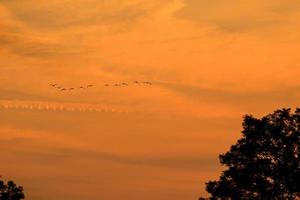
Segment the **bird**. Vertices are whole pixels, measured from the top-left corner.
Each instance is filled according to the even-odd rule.
[[[85,89],[90,88],[96,86],[91,84],[79,86],[78,88],[76,87],[72,87],[68,88],[55,83],[55,84],[52,83],[48,85],[52,87],[53,87],[61,91],[71,91],[79,89]],[[127,87],[131,85],[131,83],[126,82],[121,82],[112,84],[105,83],[104,86],[107,87],[112,87],[110,86],[117,87],[123,87],[121,86]],[[136,81],[138,80],[132,82],[132,83],[138,85],[153,85],[153,83],[148,81]]]
[[[147,81],[144,81],[143,84],[148,85],[152,85],[152,83]]]

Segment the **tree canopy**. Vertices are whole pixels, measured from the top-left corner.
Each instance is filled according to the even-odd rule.
[[[25,198],[23,191],[23,187],[19,186],[18,186],[12,181],[8,181],[6,185],[1,179],[0,181],[0,200],[20,200]]]
[[[226,166],[226,170],[223,171],[218,181],[211,181],[206,184],[206,191],[211,194],[210,199],[256,199],[293,200],[300,197],[300,165],[299,161],[300,151],[300,108],[293,112],[289,109],[281,109],[259,119],[250,115],[244,116],[242,138],[238,140],[236,144],[231,147],[230,151],[220,155],[220,160],[221,164]]]

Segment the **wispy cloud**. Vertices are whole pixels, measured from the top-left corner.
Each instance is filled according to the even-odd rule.
[[[147,15],[149,10],[153,9],[157,4],[152,1],[145,3],[139,0],[131,1],[130,2],[122,0],[101,1],[93,0],[72,0],[74,1],[65,0],[61,1],[57,0],[45,3],[35,0],[26,1],[22,0],[20,1],[4,1],[3,4],[9,8],[16,18],[28,25],[41,30],[56,30],[65,29],[71,27],[103,26],[110,27],[114,27],[119,26],[121,29],[126,28],[126,29],[140,17]],[[37,5],[35,6],[29,6],[31,5]]]
[[[218,28],[223,31],[235,33],[252,32],[263,27],[263,29],[272,28],[275,30],[294,22],[294,17],[299,17],[297,14],[300,8],[300,4],[299,1],[289,1],[277,0],[273,1],[269,0],[264,0],[260,1],[256,0],[252,1],[245,1],[239,0],[235,1],[215,0],[210,1],[206,0],[184,0],[185,6],[177,14],[178,17],[194,21],[201,24],[209,24]]]
[[[31,200],[48,199],[100,199],[113,200],[121,198],[151,200],[180,199],[195,199],[199,194],[199,184],[218,174],[218,154],[227,150],[240,136],[242,115],[247,114],[261,115],[282,107],[297,107],[299,95],[299,2],[295,0],[256,0],[250,1],[198,0],[19,0],[0,0],[0,140],[2,173],[14,175],[13,179],[21,177]],[[132,84],[127,87],[104,87],[106,83],[132,82],[136,80],[154,82],[149,87]],[[79,88],[88,83],[96,86],[90,89],[62,92],[48,85],[56,83],[67,88]],[[175,191],[172,197],[168,194]]]
[[[129,109],[119,108],[115,106],[109,106],[101,104],[90,104],[78,103],[56,102],[52,101],[51,103],[48,99],[48,101],[38,101],[6,100],[1,100],[0,98],[0,110],[3,109],[12,109],[29,110],[50,111],[56,111],[77,112],[101,112],[108,113],[106,112],[117,113],[128,113]]]
[[[246,89],[242,90],[235,90],[211,88],[204,88],[206,87],[188,85],[172,83],[164,82],[156,82],[160,85],[167,88],[172,91],[179,94],[179,95],[183,95],[192,100],[198,102],[203,102],[217,105],[218,104],[239,108],[266,108],[269,106],[274,106],[274,104],[280,107],[283,106],[297,106],[297,100],[300,96],[299,92],[300,88],[299,86],[287,87],[280,87],[258,90],[255,91]]]
[[[175,157],[167,157],[131,156],[125,156],[114,154],[101,152],[97,152],[89,150],[64,148],[62,149],[50,149],[47,151],[43,151],[21,150],[23,151],[15,150],[12,152],[19,156],[25,157],[30,160],[35,160],[36,163],[39,160],[44,160],[50,163],[55,163],[59,160],[63,160],[65,162],[72,161],[80,159],[87,160],[95,160],[101,162],[101,161],[112,162],[121,164],[154,167],[160,167],[178,169],[184,170],[188,169],[193,170],[216,170],[218,160],[209,156],[205,157],[197,156],[191,156],[182,154]]]

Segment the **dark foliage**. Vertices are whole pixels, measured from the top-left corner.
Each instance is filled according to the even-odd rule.
[[[0,200],[20,200],[25,198],[23,191],[23,188],[21,186],[17,186],[14,182],[10,181],[7,182],[7,184],[0,180]]]
[[[242,137],[237,143],[231,147],[230,151],[224,154],[220,155],[220,162],[228,168],[220,175],[219,181],[211,181],[207,183],[206,189],[211,195],[210,199],[245,199],[249,200],[253,199],[280,200],[292,200],[300,198],[300,165],[299,161],[300,151],[300,109],[298,109],[293,114],[290,109],[281,109],[260,119],[255,118],[249,115],[244,117]]]

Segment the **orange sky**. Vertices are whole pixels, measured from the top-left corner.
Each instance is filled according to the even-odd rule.
[[[12,179],[24,186],[29,200],[82,200],[97,199],[114,200],[118,199],[131,200],[194,200],[205,193],[205,182],[217,178],[221,170],[217,155],[226,151],[240,136],[242,116],[249,113],[259,116],[281,107],[297,108],[300,95],[299,62],[300,28],[300,2],[296,0],[146,0],[0,0],[0,164],[0,172],[5,179]],[[103,83],[130,82],[135,80],[151,81],[155,84],[151,87],[131,86],[124,88],[103,87]],[[71,88],[86,84],[95,84],[94,89],[61,93],[49,87],[49,83],[57,83]]]

